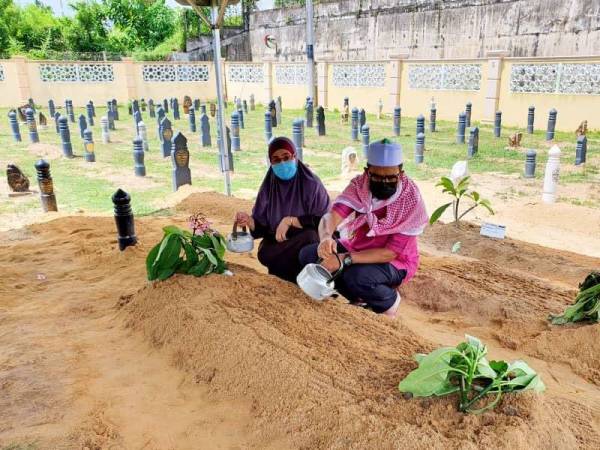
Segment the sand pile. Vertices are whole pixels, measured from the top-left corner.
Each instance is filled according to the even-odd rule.
[[[481,416],[466,416],[455,411],[454,399],[407,400],[396,390],[397,382],[416,365],[411,358],[415,352],[431,350],[434,345],[418,336],[400,322],[393,322],[337,301],[319,304],[310,301],[296,287],[241,266],[233,266],[234,277],[214,276],[196,279],[179,276],[165,282],[144,288],[133,296],[125,308],[129,326],[142,332],[153,345],[164,348],[171,355],[173,363],[196,382],[209,384],[212,395],[250,398],[258,423],[254,433],[257,446],[285,434],[297,448],[526,448],[571,448],[581,445],[592,447],[600,443],[600,439],[591,426],[580,422],[581,406],[543,396],[525,395],[508,399],[494,412]]]
[[[400,318],[395,322],[338,301],[314,304],[294,286],[266,275],[253,255],[227,255],[235,276],[177,277],[152,285],[145,280],[145,256],[162,235],[161,227],[172,223],[185,228],[188,215],[200,210],[225,234],[236,210],[249,211],[252,203],[212,193],[195,193],[160,217],[135,218],[139,245],[119,253],[112,217],[67,217],[0,235],[0,334],[4,353],[0,353],[0,446],[35,440],[39,448],[78,448],[74,442],[106,448],[193,449],[200,447],[243,448],[402,448],[453,449],[498,448],[527,449],[600,448],[600,326],[551,327],[545,319],[571,302],[583,273],[600,266],[599,260],[509,240],[499,241],[481,239],[473,228],[459,235],[451,226],[431,227],[421,241],[426,253],[417,277],[404,288]],[[507,395],[497,409],[482,416],[469,416],[456,412],[455,398],[406,400],[397,390],[397,384],[415,365],[412,354],[458,343],[466,332],[479,337],[488,345],[491,358],[525,359],[542,377],[549,389],[544,395]],[[456,239],[463,241],[460,255],[448,254]]]

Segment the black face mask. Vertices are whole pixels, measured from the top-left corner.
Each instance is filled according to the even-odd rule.
[[[385,200],[389,198],[395,194],[397,189],[397,182],[391,182],[377,181],[369,180],[369,188],[371,192],[374,197],[380,200]]]

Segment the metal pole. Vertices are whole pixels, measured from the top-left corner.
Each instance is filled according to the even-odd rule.
[[[313,21],[313,4],[312,0],[306,0],[306,43],[307,65],[307,81],[308,85],[307,88],[308,96],[313,100],[313,104],[317,104],[315,100],[314,91],[314,44]]]
[[[222,76],[220,40],[220,34],[218,20],[218,9],[217,0],[211,0],[211,20],[213,31],[213,47],[216,83],[217,95],[217,123],[220,135],[219,144],[219,151],[221,167],[225,178],[225,191],[226,195],[231,196],[231,186],[229,153],[227,149],[227,139],[224,118],[224,109],[222,93],[222,83],[221,85]]]

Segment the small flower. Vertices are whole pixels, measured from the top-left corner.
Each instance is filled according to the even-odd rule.
[[[199,212],[198,212],[188,218],[189,226],[192,231],[192,235],[203,234],[207,232],[207,231],[211,230],[211,223]]]

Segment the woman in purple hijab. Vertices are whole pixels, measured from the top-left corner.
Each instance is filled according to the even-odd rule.
[[[238,212],[235,219],[239,226],[247,226],[255,239],[263,238],[258,250],[258,260],[268,268],[269,273],[294,283],[298,274],[302,269],[298,257],[300,250],[307,245],[319,242],[318,227],[321,217],[329,210],[330,200],[326,190],[321,181],[312,171],[296,158],[296,149],[292,141],[285,137],[276,137],[269,143],[268,154],[271,165],[262,183],[251,216],[244,212]]]

